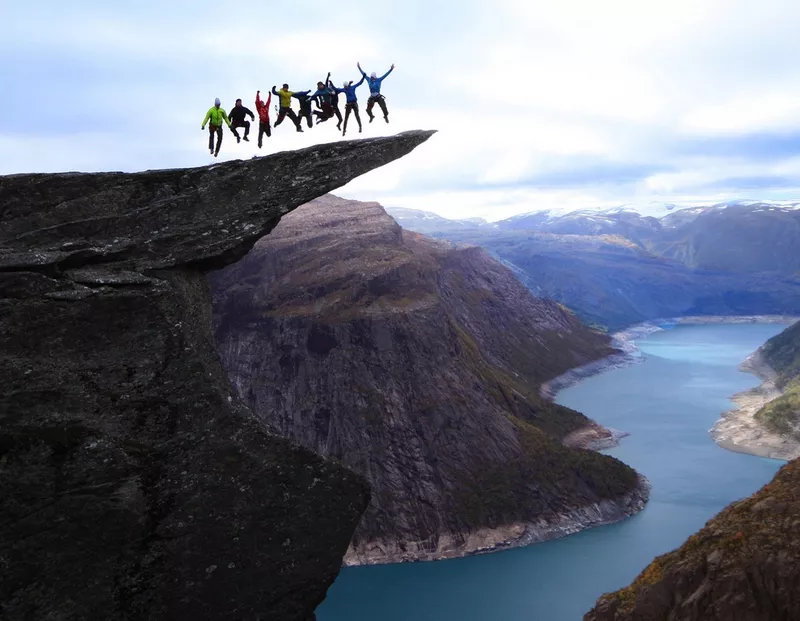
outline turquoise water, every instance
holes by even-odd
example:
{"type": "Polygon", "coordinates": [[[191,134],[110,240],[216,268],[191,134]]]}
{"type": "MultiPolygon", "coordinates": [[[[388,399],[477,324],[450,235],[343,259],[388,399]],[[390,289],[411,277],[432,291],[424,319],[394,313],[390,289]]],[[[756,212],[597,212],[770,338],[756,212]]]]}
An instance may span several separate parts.
{"type": "Polygon", "coordinates": [[[652,335],[636,342],[645,359],[643,363],[595,376],[559,394],[558,402],[583,412],[603,424],[630,433],[617,448],[607,451],[646,475],[653,485],[650,503],[640,514],[617,524],[597,528],[562,539],[494,554],[447,561],[344,568],[317,612],[319,621],[579,621],[601,594],[627,585],[654,557],[675,548],[730,502],[751,494],[771,478],[782,462],[726,451],[715,445],[706,432],[730,405],[729,396],[759,383],[755,377],[737,370],[738,364],[751,352],[786,326],[773,324],[681,325],[652,335]]]}

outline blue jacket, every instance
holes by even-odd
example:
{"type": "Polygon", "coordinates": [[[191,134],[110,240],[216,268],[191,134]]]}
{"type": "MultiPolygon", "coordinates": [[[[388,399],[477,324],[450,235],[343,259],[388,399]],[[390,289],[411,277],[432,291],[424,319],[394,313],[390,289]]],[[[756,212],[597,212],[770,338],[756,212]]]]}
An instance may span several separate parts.
{"type": "Polygon", "coordinates": [[[363,76],[359,82],[352,84],[345,88],[338,88],[338,87],[334,89],[337,94],[344,92],[346,95],[346,99],[347,103],[357,103],[357,97],[355,92],[356,88],[362,84],[367,76],[363,76]]]}
{"type": "Polygon", "coordinates": [[[362,76],[367,79],[370,90],[371,96],[376,96],[380,95],[380,90],[382,81],[392,72],[393,68],[390,68],[383,76],[374,78],[368,77],[365,72],[361,69],[362,76]]]}

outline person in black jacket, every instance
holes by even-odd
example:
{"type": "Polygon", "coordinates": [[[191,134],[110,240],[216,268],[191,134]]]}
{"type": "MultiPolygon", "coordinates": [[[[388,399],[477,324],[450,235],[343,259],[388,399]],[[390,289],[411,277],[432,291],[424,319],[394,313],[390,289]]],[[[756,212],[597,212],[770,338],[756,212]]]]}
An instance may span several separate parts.
{"type": "Polygon", "coordinates": [[[292,97],[296,98],[299,102],[300,110],[297,116],[298,120],[298,123],[302,122],[303,118],[306,118],[308,127],[313,128],[312,119],[312,104],[313,100],[310,90],[293,92],[292,97]]]}
{"type": "Polygon", "coordinates": [[[250,122],[244,119],[248,114],[254,122],[255,118],[253,112],[242,105],[242,100],[237,98],[234,108],[230,111],[229,116],[231,123],[230,127],[233,133],[237,138],[237,142],[241,142],[241,138],[236,130],[239,127],[244,127],[245,131],[243,138],[245,141],[249,141],[250,122]]]}

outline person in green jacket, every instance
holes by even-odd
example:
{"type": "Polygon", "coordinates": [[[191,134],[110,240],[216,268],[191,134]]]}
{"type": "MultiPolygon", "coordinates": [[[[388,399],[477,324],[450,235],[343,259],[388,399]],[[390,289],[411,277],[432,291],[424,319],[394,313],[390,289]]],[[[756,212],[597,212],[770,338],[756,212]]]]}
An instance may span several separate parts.
{"type": "Polygon", "coordinates": [[[216,97],[214,106],[209,109],[205,117],[201,126],[201,130],[204,130],[207,122],[209,123],[209,151],[215,157],[217,157],[220,149],[223,135],[222,130],[222,125],[224,121],[231,129],[231,123],[224,109],[222,109],[220,99],[216,97]],[[216,150],[214,148],[214,139],[215,133],[217,137],[216,150]]]}

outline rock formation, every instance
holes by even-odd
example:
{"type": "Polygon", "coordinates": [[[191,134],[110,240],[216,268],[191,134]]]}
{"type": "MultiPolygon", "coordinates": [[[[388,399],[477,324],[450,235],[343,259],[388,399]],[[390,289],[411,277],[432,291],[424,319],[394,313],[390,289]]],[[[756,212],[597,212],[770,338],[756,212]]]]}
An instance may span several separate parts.
{"type": "Polygon", "coordinates": [[[0,617],[5,620],[136,619],[309,620],[339,570],[343,554],[370,494],[362,478],[266,431],[264,425],[241,403],[220,366],[212,336],[210,298],[204,272],[234,262],[294,208],[408,152],[428,138],[432,132],[409,132],[393,137],[335,143],[272,156],[193,169],[124,173],[18,175],[0,178],[0,582],[0,617]]]}
{"type": "Polygon", "coordinates": [[[583,617],[586,621],[793,621],[800,618],[800,541],[797,536],[800,525],[800,462],[795,460],[782,468],[770,483],[748,499],[730,505],[678,549],[655,559],[628,588],[601,597],[595,608],[583,617]]]}
{"type": "Polygon", "coordinates": [[[539,385],[568,369],[613,352],[605,335],[588,329],[558,304],[534,297],[509,271],[478,248],[460,248],[402,230],[377,203],[360,203],[327,196],[293,212],[242,261],[211,276],[215,313],[215,330],[223,363],[240,396],[274,431],[324,455],[341,461],[372,482],[373,498],[353,540],[347,562],[364,563],[449,557],[491,548],[541,540],[621,518],[641,508],[647,493],[633,470],[614,459],[593,452],[564,447],[561,440],[592,424],[583,415],[540,398],[539,385]]]}

